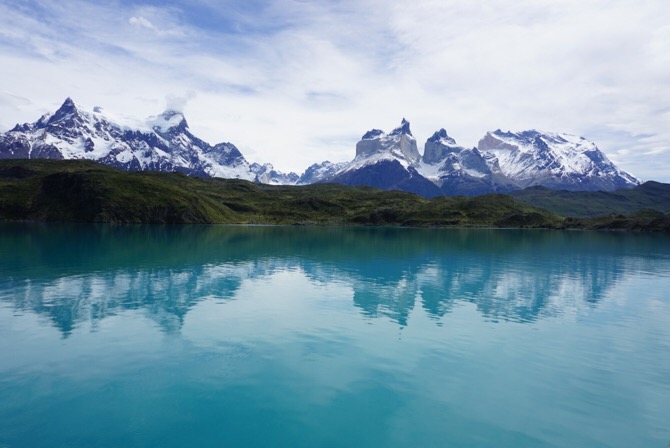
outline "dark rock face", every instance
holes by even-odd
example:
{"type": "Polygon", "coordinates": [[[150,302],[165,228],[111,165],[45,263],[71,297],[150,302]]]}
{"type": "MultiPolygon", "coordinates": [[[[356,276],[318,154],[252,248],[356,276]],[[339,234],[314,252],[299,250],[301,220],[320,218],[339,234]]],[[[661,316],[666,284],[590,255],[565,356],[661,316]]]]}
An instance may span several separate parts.
{"type": "Polygon", "coordinates": [[[450,196],[474,196],[493,193],[507,193],[517,189],[513,184],[497,182],[493,176],[475,177],[459,171],[454,171],[453,173],[444,175],[440,177],[441,187],[442,194],[450,196]]]}
{"type": "Polygon", "coordinates": [[[29,158],[31,146],[29,141],[24,136],[15,134],[16,131],[11,131],[6,134],[0,136],[0,159],[14,159],[29,158]]]}

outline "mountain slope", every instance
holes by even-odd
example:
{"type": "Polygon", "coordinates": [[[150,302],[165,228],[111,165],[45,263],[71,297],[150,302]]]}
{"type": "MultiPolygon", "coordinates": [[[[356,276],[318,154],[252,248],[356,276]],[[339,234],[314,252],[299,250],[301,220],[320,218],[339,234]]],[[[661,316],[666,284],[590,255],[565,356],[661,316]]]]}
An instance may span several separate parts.
{"type": "Polygon", "coordinates": [[[441,190],[433,183],[424,177],[412,166],[405,166],[398,160],[382,159],[355,169],[344,170],[326,181],[353,186],[370,186],[384,190],[398,190],[416,194],[428,198],[433,198],[442,194],[441,190]]]}
{"type": "Polygon", "coordinates": [[[486,156],[490,165],[497,163],[503,173],[522,188],[539,185],[554,189],[561,189],[575,191],[596,191],[601,190],[610,191],[622,188],[630,188],[639,184],[639,179],[619,169],[599,150],[595,144],[581,137],[560,133],[544,133],[534,130],[516,133],[497,130],[485,135],[478,144],[479,151],[486,156]]]}
{"type": "Polygon", "coordinates": [[[409,122],[403,118],[401,125],[388,134],[378,129],[374,129],[364,134],[362,138],[356,145],[356,157],[333,174],[318,180],[320,182],[338,183],[353,186],[360,186],[365,185],[388,190],[399,190],[414,193],[429,198],[441,195],[439,187],[419,173],[418,169],[420,165],[421,157],[418,151],[416,140],[412,135],[409,122]]]}
{"type": "Polygon", "coordinates": [[[476,148],[470,149],[457,145],[455,140],[447,135],[447,131],[443,128],[436,132],[426,141],[421,165],[419,169],[424,176],[440,187],[442,194],[470,196],[491,193],[505,193],[519,188],[514,182],[502,173],[496,162],[489,163],[476,148]]]}
{"type": "Polygon", "coordinates": [[[423,157],[419,153],[409,123],[403,119],[401,125],[388,134],[378,129],[368,131],[356,145],[356,157],[350,162],[338,165],[327,163],[310,166],[300,182],[331,182],[349,185],[368,185],[384,189],[396,189],[422,195],[429,198],[441,195],[472,196],[493,193],[507,193],[531,186],[538,186],[575,191],[606,191],[633,187],[640,182],[635,177],[619,169],[591,142],[583,138],[564,134],[527,131],[516,133],[497,131],[487,133],[476,148],[463,148],[441,128],[425,142],[423,157]]]}
{"type": "Polygon", "coordinates": [[[192,134],[183,113],[171,110],[144,120],[130,120],[112,116],[97,106],[92,112],[87,112],[76,105],[69,97],[55,113],[45,115],[34,123],[18,125],[8,132],[0,136],[0,159],[14,158],[81,159],[92,160],[127,171],[153,170],[170,172],[175,171],[190,175],[245,179],[267,183],[296,182],[298,176],[293,173],[286,175],[275,171],[271,165],[249,164],[237,148],[232,143],[220,143],[212,146],[192,134]]]}
{"type": "Polygon", "coordinates": [[[301,174],[297,183],[299,185],[306,185],[321,182],[333,176],[347,165],[347,162],[333,163],[329,161],[325,161],[320,163],[316,163],[310,166],[301,174]]]}

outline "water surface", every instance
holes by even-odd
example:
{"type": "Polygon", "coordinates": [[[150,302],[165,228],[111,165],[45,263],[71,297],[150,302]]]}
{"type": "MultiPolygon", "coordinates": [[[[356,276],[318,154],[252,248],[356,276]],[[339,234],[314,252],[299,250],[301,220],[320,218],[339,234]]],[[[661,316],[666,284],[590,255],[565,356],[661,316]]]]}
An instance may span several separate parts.
{"type": "Polygon", "coordinates": [[[180,447],[184,446],[305,447],[450,447],[473,446],[522,447],[666,447],[670,440],[670,237],[662,235],[555,231],[352,228],[188,226],[121,227],[84,225],[0,224],[0,447],[180,447]]]}

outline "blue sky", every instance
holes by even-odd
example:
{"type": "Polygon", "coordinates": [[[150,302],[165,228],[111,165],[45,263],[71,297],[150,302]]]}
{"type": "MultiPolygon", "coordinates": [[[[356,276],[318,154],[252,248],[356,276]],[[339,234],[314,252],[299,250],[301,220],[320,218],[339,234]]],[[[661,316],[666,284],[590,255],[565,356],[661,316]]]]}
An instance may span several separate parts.
{"type": "Polygon", "coordinates": [[[279,169],[301,171],[312,163],[324,160],[341,161],[353,159],[356,141],[370,128],[392,129],[406,116],[420,145],[435,131],[443,127],[463,146],[474,146],[487,131],[536,129],[577,134],[593,140],[614,162],[641,178],[670,182],[670,21],[670,2],[658,0],[639,2],[628,0],[420,0],[413,2],[389,0],[350,0],[328,1],[282,0],[158,2],[154,1],[0,0],[0,131],[6,131],[17,122],[35,121],[41,114],[54,109],[69,95],[85,108],[100,106],[113,113],[139,117],[154,115],[169,107],[182,108],[194,133],[209,142],[232,141],[250,161],[271,162],[279,169]]]}

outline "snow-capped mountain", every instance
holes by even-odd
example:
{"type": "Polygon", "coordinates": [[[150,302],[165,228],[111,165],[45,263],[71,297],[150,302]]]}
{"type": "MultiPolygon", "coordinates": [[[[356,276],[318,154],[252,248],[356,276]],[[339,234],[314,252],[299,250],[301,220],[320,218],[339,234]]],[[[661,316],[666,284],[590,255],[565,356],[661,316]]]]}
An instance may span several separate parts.
{"type": "Polygon", "coordinates": [[[304,184],[328,182],[402,190],[428,197],[443,195],[475,195],[489,193],[503,193],[518,189],[539,185],[554,189],[581,190],[610,190],[632,187],[640,183],[637,178],[619,169],[591,142],[581,137],[558,133],[544,133],[534,130],[515,133],[498,131],[488,132],[475,148],[463,148],[441,128],[426,141],[422,157],[407,120],[403,119],[399,127],[389,133],[376,129],[366,132],[356,146],[356,157],[349,162],[333,163],[327,161],[308,167],[302,175],[277,172],[271,164],[249,163],[233,143],[220,143],[213,146],[193,135],[183,114],[172,109],[141,121],[115,116],[98,107],[86,112],[68,98],[56,112],[43,116],[34,123],[17,124],[14,128],[0,136],[0,159],[16,158],[88,159],[128,171],[150,170],[183,172],[190,175],[235,178],[270,184],[304,184]]]}
{"type": "Polygon", "coordinates": [[[278,185],[294,185],[298,183],[300,176],[293,172],[285,173],[275,170],[273,165],[270,163],[261,164],[253,163],[250,166],[251,171],[255,174],[255,181],[260,183],[278,185]]]}
{"type": "MultiPolygon", "coordinates": [[[[400,125],[388,134],[378,129],[369,130],[356,145],[356,157],[350,162],[339,166],[338,170],[325,172],[323,176],[311,176],[312,182],[332,182],[350,185],[368,185],[384,189],[396,189],[416,193],[426,197],[432,197],[442,195],[474,195],[495,192],[506,192],[519,188],[505,176],[497,165],[490,166],[476,148],[468,149],[457,145],[444,129],[439,130],[426,142],[423,157],[419,153],[416,140],[411,133],[409,121],[403,119],[400,125]]],[[[310,169],[316,170],[319,165],[313,165],[310,169]]]]}
{"type": "Polygon", "coordinates": [[[348,162],[333,163],[329,161],[325,161],[320,163],[316,163],[308,167],[300,177],[297,184],[303,185],[321,182],[331,177],[346,166],[348,162]]]}
{"type": "Polygon", "coordinates": [[[347,163],[332,174],[319,178],[316,182],[329,182],[355,186],[367,185],[386,190],[400,190],[414,193],[427,197],[433,197],[441,194],[438,186],[420,174],[418,170],[421,163],[421,157],[418,151],[416,140],[412,135],[409,122],[403,118],[400,126],[388,134],[378,129],[374,129],[364,134],[362,138],[356,145],[356,157],[351,162],[347,163]]]}
{"type": "Polygon", "coordinates": [[[36,123],[17,125],[6,134],[0,134],[0,158],[90,159],[127,171],[149,170],[182,172],[190,175],[235,178],[267,183],[294,183],[299,179],[295,173],[285,174],[275,171],[271,165],[250,164],[232,143],[220,143],[212,146],[192,134],[185,118],[181,112],[168,110],[159,115],[140,121],[116,117],[97,107],[90,113],[77,106],[69,97],[55,113],[42,116],[36,123]]]}
{"type": "Polygon", "coordinates": [[[513,181],[503,174],[495,159],[488,160],[475,148],[470,149],[457,145],[456,141],[447,134],[446,130],[442,128],[431,136],[425,143],[420,173],[440,187],[443,194],[448,195],[463,195],[468,196],[495,192],[505,193],[518,188],[513,181]]]}
{"type": "Polygon", "coordinates": [[[511,179],[521,188],[539,185],[554,189],[578,190],[612,190],[632,187],[641,183],[638,179],[616,167],[597,147],[594,143],[582,137],[561,133],[545,133],[532,130],[517,133],[497,131],[487,133],[479,142],[478,149],[487,159],[490,165],[497,162],[502,172],[511,179]]]}
{"type": "Polygon", "coordinates": [[[542,133],[534,130],[517,133],[497,131],[487,133],[476,148],[463,148],[442,129],[434,133],[425,143],[423,156],[420,155],[408,121],[403,119],[401,125],[388,134],[376,129],[367,132],[356,145],[356,157],[350,162],[338,165],[314,165],[308,169],[311,174],[299,182],[332,182],[350,185],[368,185],[384,189],[397,189],[416,193],[426,197],[441,195],[475,195],[491,193],[504,193],[532,186],[540,185],[554,189],[581,190],[611,190],[634,187],[640,180],[618,168],[591,142],[581,137],[556,133],[542,133]]]}
{"type": "Polygon", "coordinates": [[[417,165],[421,158],[417,148],[416,140],[413,136],[410,129],[410,124],[407,120],[403,118],[401,125],[388,134],[378,129],[374,129],[364,134],[361,140],[356,144],[356,159],[363,161],[367,164],[371,159],[376,161],[393,159],[412,165],[417,165]]]}

